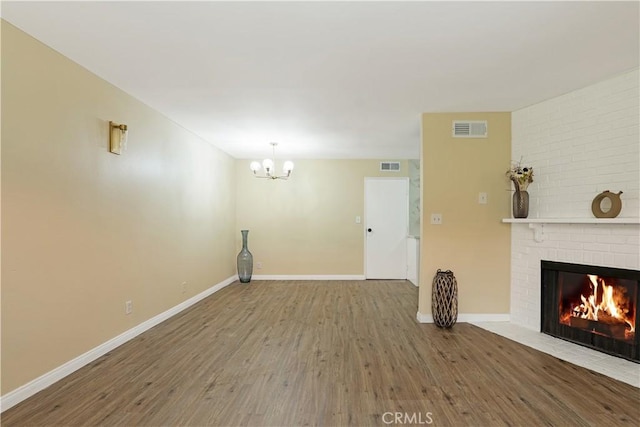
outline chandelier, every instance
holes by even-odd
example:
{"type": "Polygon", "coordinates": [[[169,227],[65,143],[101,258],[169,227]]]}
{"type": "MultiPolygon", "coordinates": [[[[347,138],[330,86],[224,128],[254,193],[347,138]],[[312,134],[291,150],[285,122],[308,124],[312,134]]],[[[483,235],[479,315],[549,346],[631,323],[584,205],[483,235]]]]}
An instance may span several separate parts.
{"type": "Polygon", "coordinates": [[[275,172],[275,149],[278,144],[275,142],[271,142],[272,150],[273,155],[271,159],[268,158],[263,160],[262,165],[257,161],[253,161],[250,165],[250,168],[253,172],[254,176],[258,178],[277,179],[281,179],[285,180],[289,178],[294,167],[293,162],[289,161],[285,161],[283,165],[283,175],[277,175],[275,172]],[[258,173],[262,167],[264,170],[264,174],[258,174],[258,173]]]}

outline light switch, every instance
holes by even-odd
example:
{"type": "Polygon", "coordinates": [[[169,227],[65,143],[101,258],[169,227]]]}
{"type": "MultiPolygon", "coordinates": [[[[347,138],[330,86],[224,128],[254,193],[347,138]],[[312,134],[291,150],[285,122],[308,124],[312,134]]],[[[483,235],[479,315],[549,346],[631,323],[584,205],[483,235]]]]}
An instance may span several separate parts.
{"type": "Polygon", "coordinates": [[[479,194],[478,203],[481,204],[487,204],[487,193],[485,192],[480,192],[479,194]]]}
{"type": "Polygon", "coordinates": [[[360,216],[356,216],[355,218],[355,222],[356,224],[360,224],[361,222],[361,218],[360,216]]]}

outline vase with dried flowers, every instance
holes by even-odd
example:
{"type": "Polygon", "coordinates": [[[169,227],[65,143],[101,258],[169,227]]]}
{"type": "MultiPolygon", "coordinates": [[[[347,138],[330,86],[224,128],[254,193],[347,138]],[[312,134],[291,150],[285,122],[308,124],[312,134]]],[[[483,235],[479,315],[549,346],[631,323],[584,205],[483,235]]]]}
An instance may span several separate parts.
{"type": "Polygon", "coordinates": [[[520,161],[512,164],[511,168],[506,172],[506,176],[514,183],[515,191],[513,195],[513,218],[528,218],[529,202],[529,195],[527,189],[529,184],[533,182],[533,168],[531,167],[522,166],[520,161]]]}

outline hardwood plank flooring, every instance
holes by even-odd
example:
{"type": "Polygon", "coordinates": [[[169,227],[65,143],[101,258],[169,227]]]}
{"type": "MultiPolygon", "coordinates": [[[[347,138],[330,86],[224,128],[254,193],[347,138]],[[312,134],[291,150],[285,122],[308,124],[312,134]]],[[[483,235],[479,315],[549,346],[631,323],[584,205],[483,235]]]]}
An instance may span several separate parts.
{"type": "Polygon", "coordinates": [[[416,322],[417,289],[405,281],[253,282],[247,285],[234,283],[175,317],[159,325],[2,414],[2,426],[68,426],[75,425],[120,426],[343,426],[426,425],[430,420],[434,426],[588,426],[640,425],[640,389],[563,361],[466,323],[459,323],[449,331],[416,322]]]}

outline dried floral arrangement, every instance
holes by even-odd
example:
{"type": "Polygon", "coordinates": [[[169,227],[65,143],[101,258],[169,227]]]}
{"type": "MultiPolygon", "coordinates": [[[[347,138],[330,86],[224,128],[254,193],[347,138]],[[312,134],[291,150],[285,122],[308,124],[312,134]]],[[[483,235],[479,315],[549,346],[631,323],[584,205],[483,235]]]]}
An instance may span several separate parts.
{"type": "Polygon", "coordinates": [[[533,167],[522,166],[521,160],[518,162],[513,162],[511,168],[506,172],[506,176],[514,183],[515,189],[517,192],[526,190],[531,182],[533,182],[533,167]]]}

